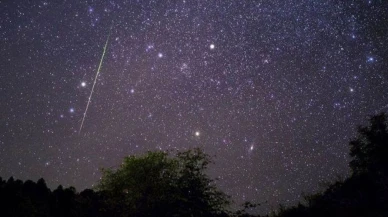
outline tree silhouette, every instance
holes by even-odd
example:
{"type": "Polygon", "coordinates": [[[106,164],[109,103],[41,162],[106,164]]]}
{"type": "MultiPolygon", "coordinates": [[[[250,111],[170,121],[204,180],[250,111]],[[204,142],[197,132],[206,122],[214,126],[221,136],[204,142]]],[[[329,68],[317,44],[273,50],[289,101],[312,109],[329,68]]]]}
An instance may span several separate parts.
{"type": "Polygon", "coordinates": [[[324,216],[341,217],[351,217],[356,216],[360,217],[381,216],[388,216],[388,183],[388,140],[387,117],[384,113],[370,117],[370,122],[368,126],[362,126],[358,127],[358,135],[349,143],[351,160],[349,164],[352,171],[351,176],[342,181],[337,181],[328,186],[324,192],[306,196],[307,205],[300,204],[290,208],[286,208],[282,207],[279,211],[277,216],[284,217],[301,216],[316,217],[324,216]]]}
{"type": "Polygon", "coordinates": [[[29,216],[44,217],[71,217],[80,216],[84,217],[127,216],[220,216],[226,215],[225,207],[229,204],[228,197],[217,189],[212,179],[207,176],[205,172],[210,162],[210,157],[197,148],[186,152],[181,152],[173,156],[163,152],[150,152],[140,157],[130,156],[125,158],[123,164],[116,170],[107,169],[103,171],[103,177],[96,191],[87,189],[78,194],[74,187],[65,188],[61,185],[52,191],[48,188],[44,179],[39,179],[36,183],[30,180],[24,182],[11,177],[6,181],[0,178],[0,216],[15,217],[29,216]]]}
{"type": "Polygon", "coordinates": [[[381,114],[371,117],[369,126],[360,126],[358,129],[358,137],[350,142],[351,149],[350,151],[350,155],[352,159],[350,163],[350,167],[355,175],[358,175],[364,173],[371,173],[375,175],[387,175],[388,169],[388,133],[386,120],[387,118],[385,114],[381,112],[381,114]]]}
{"type": "Polygon", "coordinates": [[[179,153],[174,157],[169,156],[166,152],[149,152],[145,155],[140,157],[132,156],[126,157],[122,165],[117,170],[105,169],[101,180],[97,187],[97,189],[108,194],[111,199],[111,204],[121,210],[124,216],[216,216],[225,214],[225,206],[229,204],[228,198],[225,194],[218,190],[211,179],[206,175],[205,171],[211,159],[199,149],[195,149],[188,151],[179,153]]]}

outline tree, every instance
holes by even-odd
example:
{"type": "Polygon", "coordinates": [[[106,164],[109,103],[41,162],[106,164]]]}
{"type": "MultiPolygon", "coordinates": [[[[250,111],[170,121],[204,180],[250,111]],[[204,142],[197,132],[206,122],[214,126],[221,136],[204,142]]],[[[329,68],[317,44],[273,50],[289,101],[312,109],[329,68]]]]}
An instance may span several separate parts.
{"type": "Polygon", "coordinates": [[[306,197],[307,205],[300,205],[285,209],[280,209],[278,216],[280,217],[297,216],[301,217],[306,216],[313,216],[317,217],[324,216],[342,217],[351,216],[369,217],[370,216],[388,216],[388,211],[387,207],[388,201],[388,139],[387,116],[383,113],[370,117],[370,122],[368,126],[359,126],[357,137],[350,142],[350,155],[352,158],[349,164],[352,171],[352,175],[344,180],[337,181],[329,185],[323,192],[314,194],[306,197]]]}
{"type": "Polygon", "coordinates": [[[213,181],[206,175],[205,171],[208,165],[211,161],[209,156],[205,154],[199,149],[195,149],[189,151],[177,153],[175,158],[164,152],[149,152],[142,156],[130,156],[125,158],[121,166],[117,170],[108,169],[104,169],[102,178],[97,186],[97,190],[106,193],[111,200],[110,203],[121,211],[121,216],[215,216],[225,214],[225,208],[229,203],[228,197],[222,192],[217,189],[213,181]]]}
{"type": "Polygon", "coordinates": [[[350,163],[350,167],[355,175],[361,174],[366,172],[374,174],[387,175],[388,173],[388,132],[386,120],[387,118],[385,114],[381,112],[381,114],[371,117],[369,126],[360,126],[358,129],[358,137],[350,142],[351,149],[350,151],[350,155],[352,159],[350,163]]]}

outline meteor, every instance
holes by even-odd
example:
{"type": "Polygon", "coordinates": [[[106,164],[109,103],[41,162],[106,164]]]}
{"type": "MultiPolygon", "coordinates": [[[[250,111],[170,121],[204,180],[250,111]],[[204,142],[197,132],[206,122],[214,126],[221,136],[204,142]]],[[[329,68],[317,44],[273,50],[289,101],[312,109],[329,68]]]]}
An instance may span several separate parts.
{"type": "Polygon", "coordinates": [[[79,134],[80,134],[84,123],[87,112],[89,107],[94,90],[97,80],[99,74],[102,66],[103,61],[106,51],[110,36],[111,36],[111,31],[113,26],[113,22],[110,28],[108,36],[104,46],[103,51],[98,68],[96,74],[92,87],[88,100],[83,116],[79,130],[79,134]]]}

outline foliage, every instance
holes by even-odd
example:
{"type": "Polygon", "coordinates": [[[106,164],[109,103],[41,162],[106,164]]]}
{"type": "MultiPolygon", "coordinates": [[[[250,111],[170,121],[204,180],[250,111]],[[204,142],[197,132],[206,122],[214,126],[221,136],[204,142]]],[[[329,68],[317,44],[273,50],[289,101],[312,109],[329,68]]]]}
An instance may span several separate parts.
{"type": "Polygon", "coordinates": [[[83,196],[84,192],[92,192],[95,201],[100,201],[100,197],[96,193],[91,190],[86,190],[80,194],[76,193],[75,188],[71,187],[67,188],[60,186],[52,192],[46,185],[44,179],[39,179],[36,183],[30,180],[24,182],[20,180],[16,180],[12,177],[7,181],[0,179],[0,216],[14,217],[18,216],[45,217],[84,216],[108,216],[107,213],[100,212],[96,209],[103,206],[99,204],[95,206],[89,206],[90,202],[87,197],[83,196]]]}
{"type": "Polygon", "coordinates": [[[29,180],[25,182],[11,178],[7,181],[0,179],[0,216],[24,216],[55,217],[80,216],[84,217],[91,216],[97,217],[110,216],[218,216],[226,216],[226,207],[229,203],[229,198],[222,192],[217,189],[212,179],[207,176],[205,172],[211,162],[210,157],[197,148],[184,152],[179,152],[173,157],[163,152],[149,152],[142,156],[130,156],[125,158],[123,163],[117,170],[107,169],[103,170],[103,176],[97,187],[97,191],[87,189],[78,194],[73,187],[65,188],[61,186],[51,192],[42,178],[36,183],[29,180]]]}
{"type": "Polygon", "coordinates": [[[388,158],[386,157],[388,152],[388,133],[386,119],[386,115],[383,113],[378,115],[371,117],[370,122],[370,126],[360,126],[358,130],[359,135],[357,138],[350,142],[351,149],[350,154],[353,159],[350,163],[350,166],[354,174],[368,173],[381,174],[387,174],[388,170],[388,158]]]}
{"type": "Polygon", "coordinates": [[[127,216],[214,216],[226,214],[225,207],[229,203],[228,198],[225,194],[218,190],[211,179],[206,175],[205,171],[209,163],[211,162],[209,156],[204,153],[199,149],[195,149],[184,152],[180,152],[174,157],[169,156],[166,152],[149,152],[145,155],[140,157],[132,156],[126,157],[118,170],[104,169],[102,178],[97,187],[97,189],[107,194],[111,198],[110,203],[122,211],[122,215],[127,216]]]}

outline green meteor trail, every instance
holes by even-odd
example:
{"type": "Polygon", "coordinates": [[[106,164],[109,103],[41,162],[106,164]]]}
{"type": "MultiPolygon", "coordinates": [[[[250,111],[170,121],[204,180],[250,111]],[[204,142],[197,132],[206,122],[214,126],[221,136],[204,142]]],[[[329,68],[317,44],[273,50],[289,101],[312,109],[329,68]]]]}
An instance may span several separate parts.
{"type": "Polygon", "coordinates": [[[91,91],[90,96],[89,96],[85,111],[83,115],[82,121],[79,130],[79,134],[80,134],[85,120],[86,114],[88,110],[91,100],[94,90],[97,80],[99,74],[102,67],[103,60],[105,55],[109,40],[111,34],[112,26],[113,28],[113,23],[112,23],[105,45],[103,49],[102,57],[101,57],[100,61],[96,74],[93,85],[91,91]]]}

